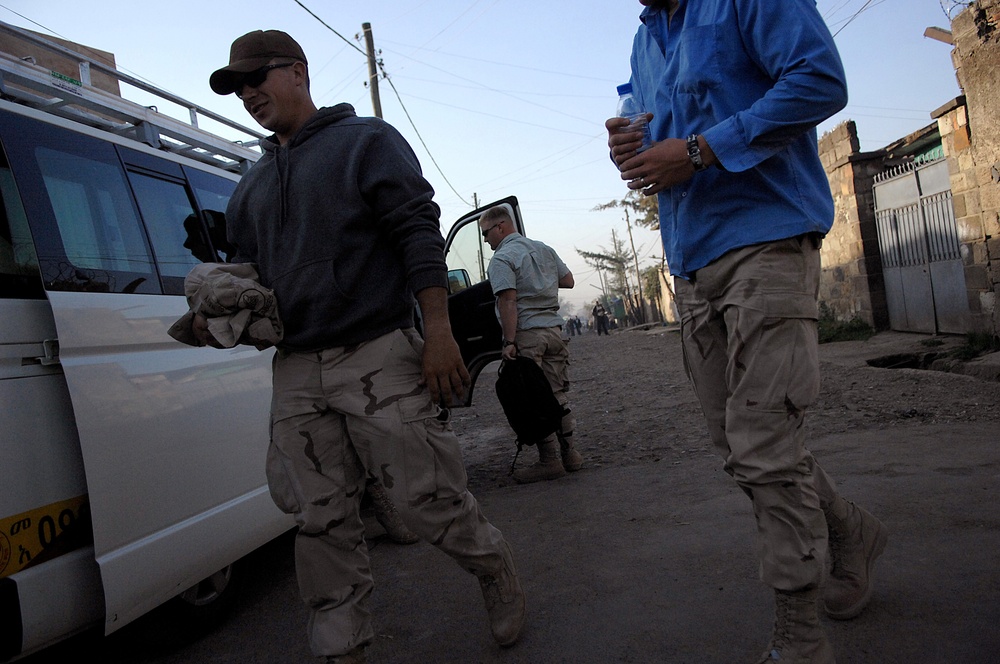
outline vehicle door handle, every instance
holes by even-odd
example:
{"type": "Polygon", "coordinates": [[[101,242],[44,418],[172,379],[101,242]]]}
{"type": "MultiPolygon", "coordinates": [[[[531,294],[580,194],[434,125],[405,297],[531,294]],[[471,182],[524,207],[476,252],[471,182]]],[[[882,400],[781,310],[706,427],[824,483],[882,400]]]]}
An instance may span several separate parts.
{"type": "Polygon", "coordinates": [[[60,364],[59,351],[59,344],[58,339],[43,340],[42,345],[43,355],[24,357],[21,364],[39,364],[43,366],[51,366],[60,364]]]}

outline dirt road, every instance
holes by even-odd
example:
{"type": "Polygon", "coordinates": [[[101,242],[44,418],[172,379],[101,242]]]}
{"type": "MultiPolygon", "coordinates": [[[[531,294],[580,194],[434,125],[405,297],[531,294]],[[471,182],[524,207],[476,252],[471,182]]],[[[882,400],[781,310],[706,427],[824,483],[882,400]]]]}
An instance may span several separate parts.
{"type": "MultiPolygon", "coordinates": [[[[477,582],[428,544],[396,546],[386,540],[370,514],[366,519],[375,589],[371,600],[377,638],[369,650],[370,664],[480,663],[523,664],[693,663],[726,664],[755,661],[769,639],[773,612],[771,592],[759,582],[753,546],[754,523],[748,499],[722,470],[720,460],[710,451],[701,418],[684,376],[677,333],[661,329],[571,340],[573,392],[585,469],[555,481],[519,486],[508,476],[514,446],[491,385],[495,368],[482,377],[472,409],[455,411],[455,427],[463,444],[471,486],[486,515],[511,541],[528,602],[528,624],[518,645],[500,651],[490,636],[477,582]]],[[[996,661],[1000,646],[1000,528],[1000,383],[941,372],[869,368],[865,359],[927,350],[925,335],[882,334],[869,341],[821,345],[823,384],[820,400],[808,418],[811,449],[844,494],[877,514],[891,530],[889,544],[878,566],[872,604],[859,618],[845,622],[823,620],[840,663],[906,664],[996,661]]],[[[30,664],[92,659],[110,664],[313,664],[305,638],[306,610],[297,596],[290,537],[269,544],[248,560],[249,584],[233,616],[214,632],[184,646],[166,638],[153,615],[105,639],[78,641],[31,660],[30,664]]]]}
{"type": "MultiPolygon", "coordinates": [[[[710,445],[702,415],[683,370],[678,330],[660,327],[644,331],[624,331],[601,337],[591,333],[571,338],[571,401],[576,414],[578,446],[592,468],[626,466],[653,462],[675,464],[692,454],[704,454],[710,445]]],[[[969,422],[995,423],[1000,438],[1000,384],[963,375],[915,369],[879,369],[866,365],[868,359],[911,353],[941,352],[962,342],[961,338],[887,332],[866,341],[841,342],[821,345],[822,386],[819,400],[806,417],[811,438],[851,431],[885,430],[903,425],[969,422]]],[[[462,442],[473,490],[514,484],[509,472],[515,446],[493,389],[496,365],[485,369],[476,386],[473,408],[456,411],[456,429],[462,442]]],[[[537,452],[525,447],[517,464],[534,462],[537,452]]]]}

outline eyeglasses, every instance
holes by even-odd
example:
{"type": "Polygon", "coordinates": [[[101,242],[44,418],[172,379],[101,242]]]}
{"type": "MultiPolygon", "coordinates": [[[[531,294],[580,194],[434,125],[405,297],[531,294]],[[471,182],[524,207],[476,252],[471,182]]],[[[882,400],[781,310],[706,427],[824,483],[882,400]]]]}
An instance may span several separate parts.
{"type": "Polygon", "coordinates": [[[282,63],[266,65],[250,72],[244,75],[241,80],[237,81],[237,88],[235,93],[238,98],[242,99],[242,90],[244,86],[256,88],[263,84],[271,70],[281,68],[292,66],[296,62],[289,62],[287,63],[282,63]]]}
{"type": "Polygon", "coordinates": [[[490,232],[491,231],[495,228],[502,224],[504,222],[500,222],[482,231],[482,238],[486,238],[490,232]]]}

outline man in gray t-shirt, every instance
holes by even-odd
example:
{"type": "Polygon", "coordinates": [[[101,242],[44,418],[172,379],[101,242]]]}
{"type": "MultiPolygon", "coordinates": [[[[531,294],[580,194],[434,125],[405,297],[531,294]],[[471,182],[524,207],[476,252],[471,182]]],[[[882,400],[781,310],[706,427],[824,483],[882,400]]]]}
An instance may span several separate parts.
{"type": "Polygon", "coordinates": [[[539,462],[514,472],[515,481],[523,483],[554,479],[579,469],[584,461],[573,445],[574,417],[570,411],[567,394],[569,387],[568,373],[569,353],[561,332],[563,321],[559,313],[558,288],[572,288],[575,284],[573,275],[554,250],[543,243],[526,238],[518,233],[508,212],[504,207],[498,206],[485,211],[478,222],[484,238],[495,252],[488,267],[488,274],[492,289],[497,298],[496,309],[503,333],[503,357],[510,360],[519,355],[528,357],[542,368],[556,398],[566,411],[559,430],[542,441],[536,441],[539,453],[539,462]]]}

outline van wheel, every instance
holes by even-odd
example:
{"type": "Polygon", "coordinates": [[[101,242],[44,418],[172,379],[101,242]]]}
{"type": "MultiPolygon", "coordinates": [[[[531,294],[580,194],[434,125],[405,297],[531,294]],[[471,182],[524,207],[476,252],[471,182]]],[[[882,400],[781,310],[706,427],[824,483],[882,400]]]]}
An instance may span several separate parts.
{"type": "Polygon", "coordinates": [[[214,627],[232,607],[237,595],[240,577],[238,566],[234,563],[207,577],[179,595],[172,602],[177,617],[191,627],[199,630],[214,627]]]}

